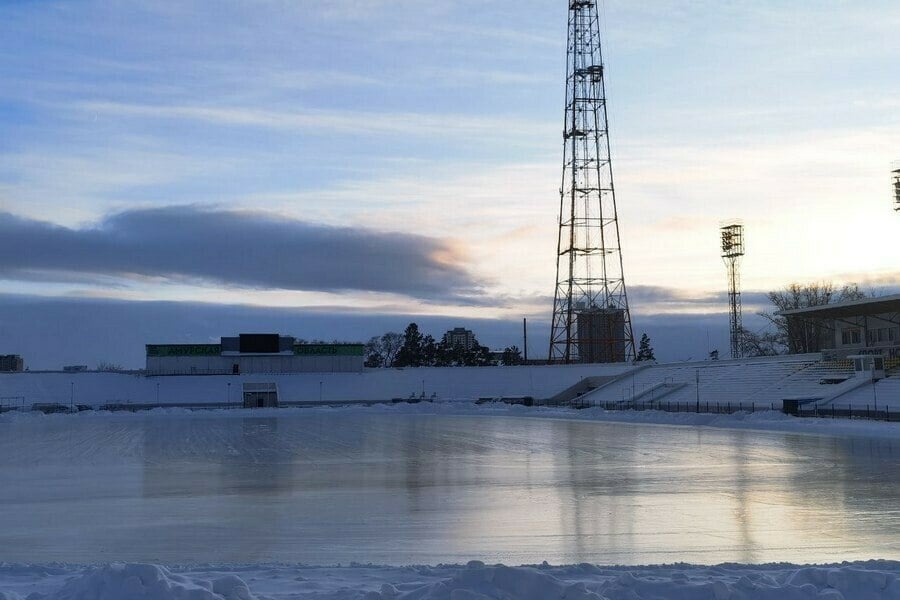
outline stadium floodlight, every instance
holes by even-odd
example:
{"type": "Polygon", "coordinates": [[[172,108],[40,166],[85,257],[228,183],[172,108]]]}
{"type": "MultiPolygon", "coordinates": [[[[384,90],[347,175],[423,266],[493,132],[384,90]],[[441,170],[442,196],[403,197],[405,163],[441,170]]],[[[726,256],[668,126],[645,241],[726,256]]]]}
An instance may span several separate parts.
{"type": "Polygon", "coordinates": [[[745,252],[743,224],[738,221],[732,221],[720,226],[721,256],[725,262],[728,272],[730,315],[730,342],[732,358],[739,358],[743,356],[742,343],[742,304],[741,300],[739,262],[745,252]]]}
{"type": "Polygon", "coordinates": [[[900,161],[896,161],[892,166],[892,180],[894,195],[894,211],[900,211],[900,161]]]}

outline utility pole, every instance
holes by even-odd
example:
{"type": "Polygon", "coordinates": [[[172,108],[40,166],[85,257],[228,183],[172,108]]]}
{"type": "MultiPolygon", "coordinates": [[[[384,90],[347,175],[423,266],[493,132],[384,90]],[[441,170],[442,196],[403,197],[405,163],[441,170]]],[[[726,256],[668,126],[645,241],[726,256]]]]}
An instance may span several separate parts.
{"type": "Polygon", "coordinates": [[[528,357],[527,334],[527,318],[523,318],[523,356],[524,362],[527,366],[528,361],[528,357]]]}
{"type": "Polygon", "coordinates": [[[872,366],[871,375],[873,395],[874,409],[877,417],[877,399],[876,382],[877,384],[876,376],[874,360],[873,359],[872,366]]]}
{"type": "Polygon", "coordinates": [[[695,372],[696,390],[696,411],[699,415],[700,409],[700,387],[699,389],[700,381],[700,371],[698,368],[695,372]]]}

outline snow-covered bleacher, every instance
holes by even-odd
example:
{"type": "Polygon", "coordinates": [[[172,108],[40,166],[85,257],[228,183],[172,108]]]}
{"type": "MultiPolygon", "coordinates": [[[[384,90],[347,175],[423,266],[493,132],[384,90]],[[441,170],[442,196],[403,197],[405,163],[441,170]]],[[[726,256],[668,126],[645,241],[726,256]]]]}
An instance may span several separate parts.
{"type": "Polygon", "coordinates": [[[892,376],[877,382],[874,386],[869,381],[861,382],[862,384],[836,398],[830,403],[839,408],[851,406],[855,409],[869,407],[874,408],[878,407],[882,409],[889,407],[895,410],[900,410],[900,376],[892,376]]]}
{"type": "Polygon", "coordinates": [[[661,403],[695,403],[699,397],[700,403],[718,404],[732,407],[753,405],[758,408],[781,408],[781,401],[787,398],[801,398],[827,400],[848,390],[859,384],[859,380],[853,378],[852,367],[847,363],[823,362],[819,354],[656,365],[635,371],[584,396],[581,400],[595,404],[628,403],[634,401],[644,404],[661,403]]]}

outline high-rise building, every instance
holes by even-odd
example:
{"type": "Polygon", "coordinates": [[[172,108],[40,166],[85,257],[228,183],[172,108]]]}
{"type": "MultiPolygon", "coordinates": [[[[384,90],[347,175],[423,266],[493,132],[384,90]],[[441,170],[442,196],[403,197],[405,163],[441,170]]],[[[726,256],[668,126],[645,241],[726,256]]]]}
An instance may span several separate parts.
{"type": "Polygon", "coordinates": [[[451,347],[456,346],[462,347],[467,350],[471,350],[477,342],[474,333],[470,330],[461,327],[457,327],[447,331],[443,336],[443,343],[451,347]]]}
{"type": "Polygon", "coordinates": [[[0,372],[20,372],[24,371],[24,361],[20,355],[0,355],[0,372]]]}

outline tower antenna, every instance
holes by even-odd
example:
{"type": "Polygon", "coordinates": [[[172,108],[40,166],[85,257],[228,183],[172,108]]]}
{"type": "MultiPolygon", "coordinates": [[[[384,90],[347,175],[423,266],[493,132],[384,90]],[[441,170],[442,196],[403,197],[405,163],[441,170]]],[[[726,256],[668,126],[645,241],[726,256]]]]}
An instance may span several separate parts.
{"type": "Polygon", "coordinates": [[[744,226],[739,222],[731,222],[720,227],[721,255],[727,267],[729,287],[728,291],[730,307],[730,342],[732,358],[741,358],[743,354],[742,342],[743,338],[741,293],[740,288],[740,274],[739,269],[741,257],[745,255],[744,234],[744,226]]]}
{"type": "Polygon", "coordinates": [[[563,132],[564,145],[557,256],[557,271],[549,357],[550,362],[567,363],[623,362],[635,359],[634,338],[625,285],[611,161],[603,62],[601,49],[599,16],[596,0],[569,0],[565,120],[563,132]]]}

